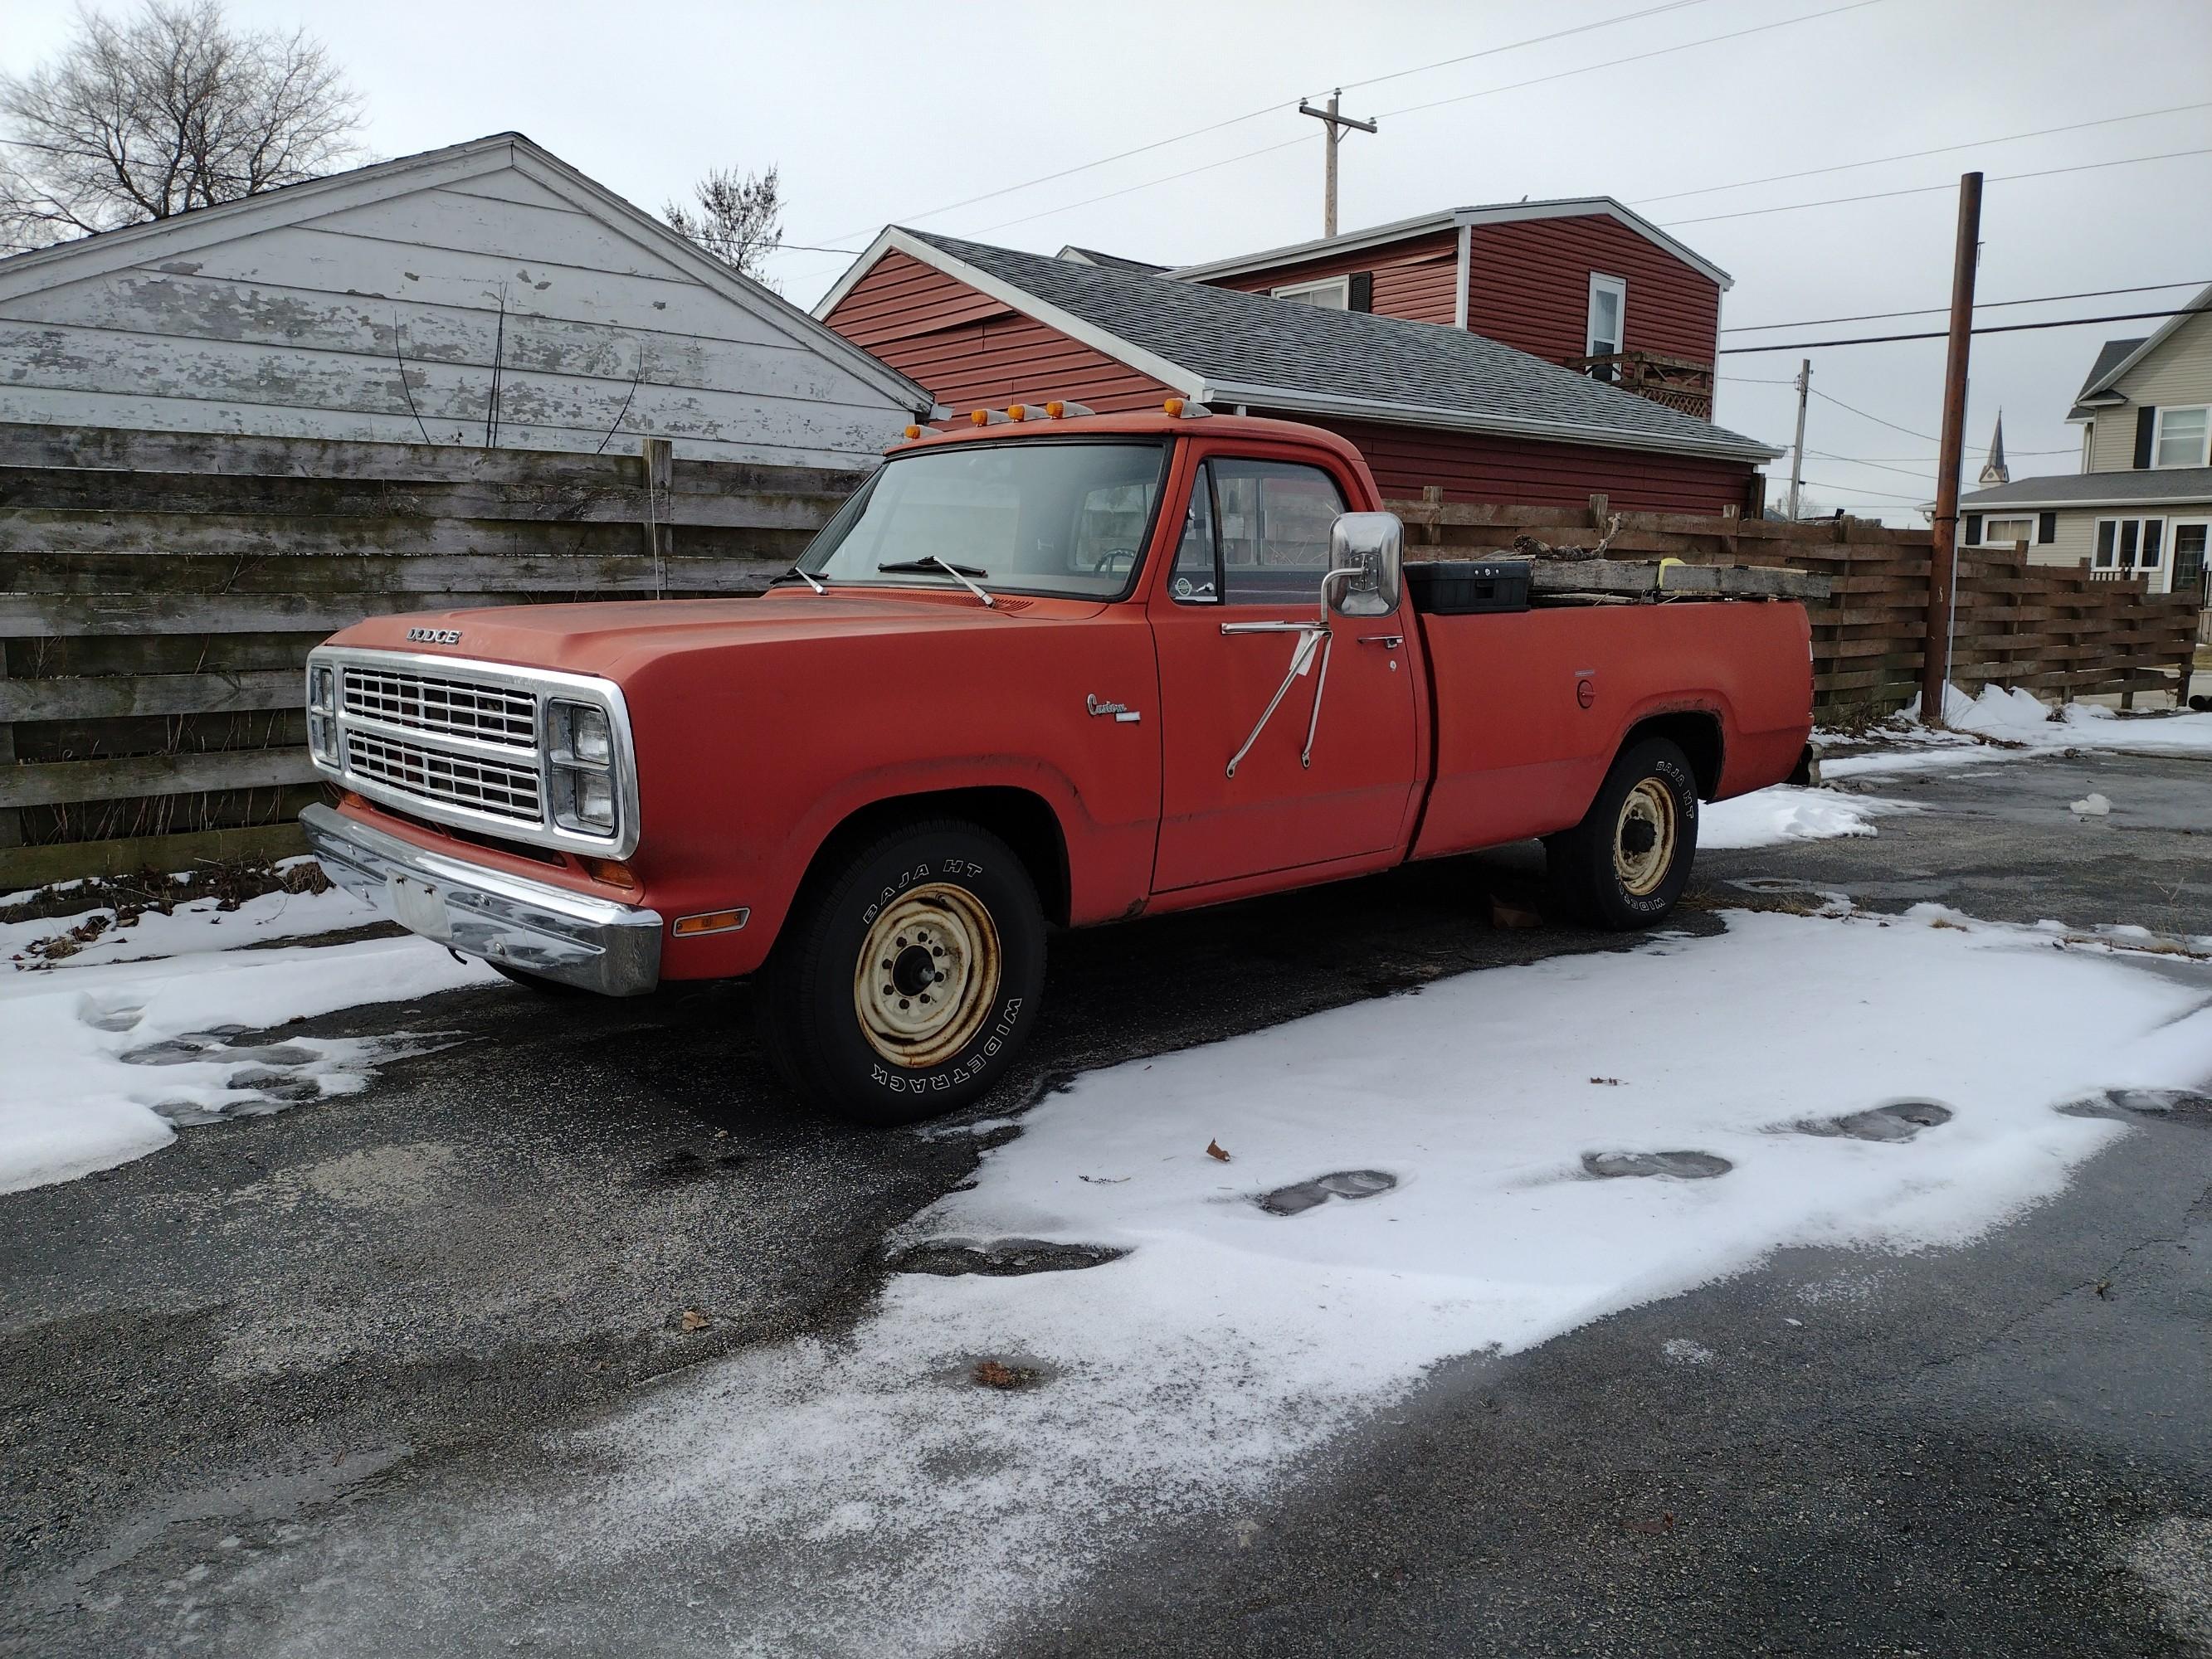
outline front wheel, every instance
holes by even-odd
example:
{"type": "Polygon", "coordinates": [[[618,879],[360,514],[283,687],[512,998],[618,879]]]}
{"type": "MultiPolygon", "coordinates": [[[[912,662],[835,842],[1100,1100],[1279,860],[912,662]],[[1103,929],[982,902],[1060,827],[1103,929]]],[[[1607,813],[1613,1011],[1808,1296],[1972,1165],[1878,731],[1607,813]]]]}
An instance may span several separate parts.
{"type": "Polygon", "coordinates": [[[1697,842],[1698,801],[1694,775],[1684,752],[1669,739],[1650,738],[1629,746],[1614,762],[1581,823],[1546,841],[1551,878],[1560,898],[1581,919],[1608,929],[1625,930],[1647,926],[1666,916],[1679,898],[1690,876],[1697,842]]]}
{"type": "Polygon", "coordinates": [[[895,830],[853,851],[800,901],[769,964],[761,1005],[763,1038],[777,1069],[805,1099],[855,1121],[881,1127],[914,1121],[952,1109],[976,1097],[1003,1078],[1036,1020],[1045,962],[1045,922],[1033,882],[1020,860],[1000,837],[966,822],[938,819],[895,830]]]}

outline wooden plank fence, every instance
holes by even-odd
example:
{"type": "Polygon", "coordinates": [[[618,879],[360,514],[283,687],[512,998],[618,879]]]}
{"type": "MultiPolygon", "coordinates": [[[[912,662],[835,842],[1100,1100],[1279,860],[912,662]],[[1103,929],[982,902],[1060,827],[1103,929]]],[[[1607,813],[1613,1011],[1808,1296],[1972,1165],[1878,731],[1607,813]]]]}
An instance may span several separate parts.
{"type": "MultiPolygon", "coordinates": [[[[296,811],[321,791],[305,756],[301,671],[307,651],[327,634],[368,615],[463,605],[755,593],[783,568],[860,479],[856,473],[673,459],[662,439],[636,454],[604,455],[0,424],[0,890],[92,873],[297,851],[296,811]]],[[[1812,526],[1629,514],[1612,546],[1626,558],[1668,554],[1698,564],[1783,564],[1832,577],[1833,596],[1814,608],[1817,699],[1829,717],[1897,708],[1917,685],[1929,537],[1849,521],[1812,526]]],[[[2146,599],[2141,586],[2027,563],[2024,551],[1970,555],[1961,587],[1954,680],[2017,685],[2061,696],[2166,687],[2188,659],[2196,611],[2185,601],[2146,599]]],[[[1389,504],[1407,520],[1413,557],[1506,549],[1518,534],[1585,544],[1612,516],[1599,496],[1585,510],[1448,504],[1433,496],[1389,504]]]]}
{"type": "MultiPolygon", "coordinates": [[[[1781,565],[1831,577],[1831,598],[1809,606],[1814,637],[1815,706],[1826,720],[1893,713],[1917,694],[1922,659],[1931,538],[1926,530],[1895,530],[1855,520],[1802,523],[1624,513],[1609,552],[1615,557],[1675,556],[1694,564],[1781,565]]],[[[2006,550],[1962,550],[1949,678],[1969,693],[1992,684],[2061,699],[2118,693],[2130,705],[2139,691],[2187,690],[2199,610],[2191,597],[2149,594],[2142,580],[2111,580],[2077,568],[2032,563],[2024,542],[2006,550]]],[[[1462,557],[1508,551],[1519,535],[1563,545],[1594,544],[1615,518],[1602,495],[1581,510],[1444,503],[1433,490],[1425,499],[1388,503],[1408,525],[1408,558],[1462,557]]]]}
{"type": "Polygon", "coordinates": [[[0,424],[0,891],[88,873],[185,866],[201,858],[279,855],[299,849],[296,811],[321,791],[304,750],[301,669],[307,650],[330,633],[372,614],[477,605],[756,593],[791,561],[864,474],[675,459],[665,440],[647,440],[641,453],[606,455],[0,424]]]}

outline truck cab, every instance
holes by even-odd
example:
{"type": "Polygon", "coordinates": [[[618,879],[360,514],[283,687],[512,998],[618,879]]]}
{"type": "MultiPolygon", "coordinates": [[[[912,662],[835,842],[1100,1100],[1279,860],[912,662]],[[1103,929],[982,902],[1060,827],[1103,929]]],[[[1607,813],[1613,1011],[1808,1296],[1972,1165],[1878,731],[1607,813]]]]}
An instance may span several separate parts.
{"type": "Polygon", "coordinates": [[[1048,927],[1088,926],[1366,873],[1404,861],[1544,836],[1568,901],[1607,926],[1638,926],[1666,913],[1689,874],[1698,803],[1787,777],[1810,726],[1809,634],[1798,605],[1632,604],[1447,614],[1418,609],[1403,574],[1403,533],[1349,442],[1310,426],[1221,415],[1174,401],[1158,413],[1097,416],[1060,404],[984,411],[952,433],[911,431],[769,592],[753,599],[522,607],[371,619],[318,649],[307,670],[311,749],[340,798],[304,816],[312,843],[335,879],[526,986],[634,995],[668,981],[761,975],[767,1048],[805,1096],[868,1121],[901,1121],[958,1105],[1000,1078],[1036,1019],[1048,927]]]}

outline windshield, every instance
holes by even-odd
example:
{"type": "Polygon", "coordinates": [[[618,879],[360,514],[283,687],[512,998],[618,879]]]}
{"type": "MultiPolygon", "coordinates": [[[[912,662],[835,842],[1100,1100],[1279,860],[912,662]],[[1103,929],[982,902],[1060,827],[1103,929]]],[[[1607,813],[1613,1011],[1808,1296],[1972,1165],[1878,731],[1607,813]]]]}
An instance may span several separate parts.
{"type": "Polygon", "coordinates": [[[911,453],[887,462],[817,536],[799,561],[799,568],[832,583],[957,585],[955,577],[930,562],[941,558],[988,589],[1097,599],[1120,598],[1131,585],[1161,486],[1165,453],[1164,442],[1024,441],[1005,445],[961,445],[911,453]]]}

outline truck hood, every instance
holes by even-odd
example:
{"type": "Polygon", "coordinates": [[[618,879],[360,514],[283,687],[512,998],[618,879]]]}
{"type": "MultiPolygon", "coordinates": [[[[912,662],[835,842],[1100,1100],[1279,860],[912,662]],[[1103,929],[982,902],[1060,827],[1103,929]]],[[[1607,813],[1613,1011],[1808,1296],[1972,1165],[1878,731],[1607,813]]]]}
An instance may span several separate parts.
{"type": "Polygon", "coordinates": [[[499,662],[621,679],[668,655],[757,641],[1006,629],[1095,616],[1105,607],[1098,602],[1004,594],[988,610],[967,594],[890,589],[816,596],[802,589],[781,589],[760,598],[543,605],[419,612],[369,618],[332,636],[328,644],[499,662]],[[410,629],[458,635],[457,640],[409,638],[410,629]]]}

